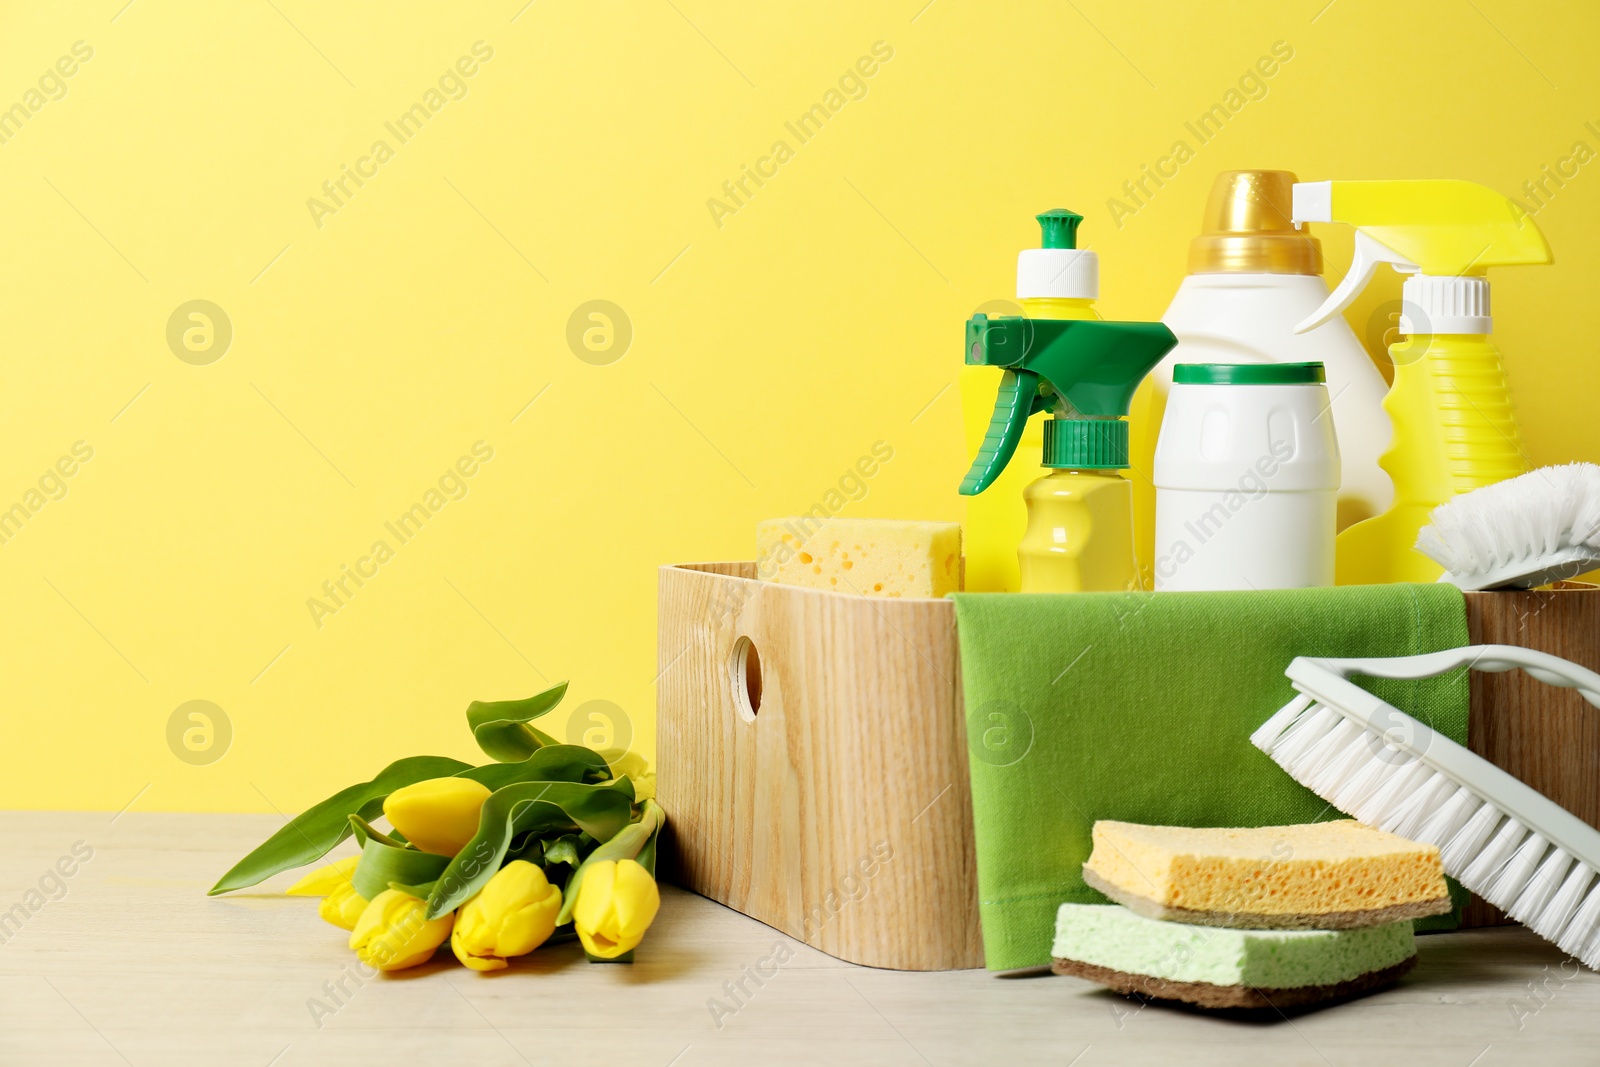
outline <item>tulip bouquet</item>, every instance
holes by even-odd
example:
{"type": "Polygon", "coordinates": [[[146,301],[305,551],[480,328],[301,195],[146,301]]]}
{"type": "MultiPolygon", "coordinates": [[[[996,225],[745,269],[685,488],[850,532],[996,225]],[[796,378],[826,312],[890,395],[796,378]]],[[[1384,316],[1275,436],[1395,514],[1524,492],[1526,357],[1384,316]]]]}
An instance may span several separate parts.
{"type": "Polygon", "coordinates": [[[564,683],[522,701],[472,702],[466,716],[478,745],[494,761],[477,767],[448,757],[414,756],[391,763],[370,780],[348,787],[295,817],[227,872],[209,892],[214,895],[255,885],[270,876],[317,861],[353,833],[362,851],[307,874],[288,893],[322,897],[318,914],[331,924],[351,931],[349,943],[366,965],[386,972],[425,963],[447,939],[460,962],[477,971],[492,971],[548,942],[578,938],[591,961],[629,961],[660,906],[654,877],[656,845],[666,815],[653,799],[653,779],[637,756],[560,743],[529,724],[555,707],[566,693],[564,683]],[[371,825],[380,813],[388,820],[388,832],[371,825]]]}

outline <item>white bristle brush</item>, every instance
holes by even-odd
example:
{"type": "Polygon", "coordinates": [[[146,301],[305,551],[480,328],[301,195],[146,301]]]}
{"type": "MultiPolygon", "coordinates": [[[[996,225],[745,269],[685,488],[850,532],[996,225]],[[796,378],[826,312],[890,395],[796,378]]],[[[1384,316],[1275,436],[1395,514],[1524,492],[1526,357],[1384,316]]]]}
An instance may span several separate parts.
{"type": "Polygon", "coordinates": [[[1405,679],[1427,678],[1461,666],[1490,672],[1520,668],[1542,682],[1577,689],[1587,702],[1600,708],[1600,674],[1551,655],[1514,646],[1484,645],[1404,657],[1355,659],[1294,658],[1286,672],[1299,695],[1254,732],[1250,740],[1299,781],[1333,805],[1369,825],[1439,847],[1444,870],[1485,899],[1591,968],[1600,969],[1600,832],[1496,766],[1349,681],[1349,675],[1405,679]]]}
{"type": "Polygon", "coordinates": [[[1466,590],[1512,587],[1531,588],[1575,576],[1600,566],[1600,467],[1586,462],[1542,468],[1462,494],[1432,510],[1430,524],[1420,529],[1415,548],[1445,568],[1441,579],[1466,590]]]}

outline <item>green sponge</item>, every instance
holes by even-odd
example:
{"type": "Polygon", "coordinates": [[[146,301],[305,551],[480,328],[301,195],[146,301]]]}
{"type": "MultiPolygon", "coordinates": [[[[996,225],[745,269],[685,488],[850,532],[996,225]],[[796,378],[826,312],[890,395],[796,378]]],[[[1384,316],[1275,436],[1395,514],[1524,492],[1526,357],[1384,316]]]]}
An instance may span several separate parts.
{"type": "Polygon", "coordinates": [[[1059,908],[1053,954],[1055,972],[1088,978],[1122,992],[1162,999],[1174,999],[1214,1008],[1280,1008],[1349,997],[1388,984],[1416,963],[1411,921],[1347,930],[1253,930],[1220,928],[1147,919],[1118,905],[1065,904],[1059,908]]]}

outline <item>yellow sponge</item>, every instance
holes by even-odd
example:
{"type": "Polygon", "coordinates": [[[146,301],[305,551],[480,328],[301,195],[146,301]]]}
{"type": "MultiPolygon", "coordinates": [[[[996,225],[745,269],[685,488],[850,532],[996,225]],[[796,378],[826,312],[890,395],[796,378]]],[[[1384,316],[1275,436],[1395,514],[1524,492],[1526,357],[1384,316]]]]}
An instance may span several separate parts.
{"type": "Polygon", "coordinates": [[[1244,829],[1153,826],[1102,820],[1093,825],[1093,852],[1083,868],[1086,883],[1126,907],[1148,917],[1204,925],[1255,928],[1347,929],[1448,912],[1451,906],[1438,850],[1349,820],[1300,825],[1244,829]]]}
{"type": "Polygon", "coordinates": [[[813,518],[803,517],[764,520],[757,525],[758,576],[769,581],[874,597],[941,597],[960,588],[961,535],[958,523],[872,519],[813,518]]]}

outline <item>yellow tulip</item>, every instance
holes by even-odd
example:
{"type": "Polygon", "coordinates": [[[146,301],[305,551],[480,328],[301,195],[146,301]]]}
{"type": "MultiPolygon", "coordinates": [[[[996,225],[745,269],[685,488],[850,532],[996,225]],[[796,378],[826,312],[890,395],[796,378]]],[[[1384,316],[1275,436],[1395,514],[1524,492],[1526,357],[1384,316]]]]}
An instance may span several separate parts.
{"type": "Polygon", "coordinates": [[[333,863],[317,868],[304,876],[285,891],[286,895],[327,896],[341,886],[348,886],[361,857],[359,854],[343,858],[333,863]]]}
{"type": "Polygon", "coordinates": [[[562,891],[549,884],[540,866],[517,859],[496,872],[480,891],[460,907],[451,937],[452,950],[461,963],[477,971],[490,971],[506,968],[506,957],[525,955],[545,942],[553,933],[562,903],[562,891]]]}
{"type": "Polygon", "coordinates": [[[635,859],[605,860],[589,864],[585,869],[572,914],[576,931],[585,949],[596,958],[611,959],[630,951],[639,944],[658,911],[660,903],[659,891],[652,876],[635,859]]]}
{"type": "Polygon", "coordinates": [[[608,749],[599,752],[608,763],[613,780],[625,775],[629,776],[634,786],[636,803],[642,803],[646,800],[655,798],[655,774],[646,758],[630,750],[608,749]]]}
{"type": "Polygon", "coordinates": [[[656,796],[656,776],[653,771],[649,771],[634,779],[636,801],[641,803],[646,800],[653,800],[656,796]]]}
{"type": "Polygon", "coordinates": [[[458,777],[442,777],[415,783],[394,791],[384,802],[383,809],[392,827],[421,850],[453,857],[477,832],[482,805],[492,793],[487,787],[471,779],[458,777]]]}
{"type": "Polygon", "coordinates": [[[351,933],[349,945],[366,964],[381,971],[399,970],[425,962],[450,935],[454,920],[454,912],[433,920],[426,919],[426,906],[424,901],[394,889],[387,889],[376,895],[362,912],[351,933]]]}
{"type": "Polygon", "coordinates": [[[367,899],[359,895],[354,888],[351,879],[361,857],[357,855],[345,858],[312,871],[286,890],[286,895],[323,896],[318,908],[318,914],[324,921],[346,930],[351,930],[368,903],[367,899]]]}
{"type": "Polygon", "coordinates": [[[347,883],[328,894],[319,904],[318,914],[325,922],[345,930],[353,930],[357,922],[369,904],[368,900],[358,894],[352,885],[347,883]]]}

